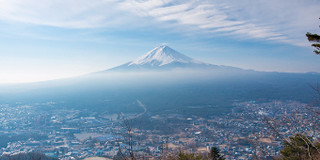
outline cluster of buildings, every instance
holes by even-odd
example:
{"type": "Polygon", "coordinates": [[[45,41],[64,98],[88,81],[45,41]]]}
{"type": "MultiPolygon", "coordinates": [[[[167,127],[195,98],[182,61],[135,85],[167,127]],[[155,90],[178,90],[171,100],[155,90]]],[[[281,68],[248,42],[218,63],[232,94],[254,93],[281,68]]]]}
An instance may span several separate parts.
{"type": "MultiPolygon", "coordinates": [[[[0,106],[0,155],[5,154],[15,154],[23,152],[39,152],[44,153],[49,156],[65,159],[80,159],[95,156],[102,156],[111,158],[115,156],[121,156],[119,150],[125,155],[128,151],[128,137],[132,135],[132,144],[134,152],[139,156],[149,159],[155,159],[182,151],[187,152],[201,154],[206,154],[210,151],[211,147],[218,147],[226,159],[253,159],[257,157],[267,158],[268,157],[278,155],[282,147],[282,138],[290,136],[298,132],[313,136],[319,138],[318,132],[313,132],[319,129],[307,105],[293,101],[274,101],[266,103],[258,103],[251,101],[247,102],[235,103],[232,112],[208,117],[203,117],[190,114],[185,115],[177,114],[158,114],[145,112],[135,117],[133,113],[129,117],[140,118],[140,120],[152,123],[152,127],[123,125],[124,120],[123,115],[119,114],[101,113],[88,110],[80,110],[60,108],[53,102],[42,104],[23,105],[19,104],[12,106],[4,104],[0,106]]],[[[128,118],[128,123],[135,120],[128,118]]]]}

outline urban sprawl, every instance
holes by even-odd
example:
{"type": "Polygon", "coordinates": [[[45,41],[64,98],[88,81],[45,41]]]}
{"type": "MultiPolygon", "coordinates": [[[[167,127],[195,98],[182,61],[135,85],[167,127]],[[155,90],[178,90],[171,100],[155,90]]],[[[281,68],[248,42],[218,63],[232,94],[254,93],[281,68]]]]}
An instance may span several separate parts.
{"type": "MultiPolygon", "coordinates": [[[[14,154],[30,152],[40,152],[53,157],[57,157],[61,159],[80,159],[95,156],[100,156],[112,158],[119,153],[119,147],[125,152],[126,144],[127,128],[121,124],[126,120],[133,121],[132,128],[134,151],[138,156],[142,156],[147,159],[159,159],[164,156],[182,151],[189,153],[205,154],[214,146],[218,148],[226,159],[252,159],[256,157],[261,157],[266,158],[270,156],[278,155],[282,147],[282,140],[280,134],[284,137],[288,137],[296,133],[304,133],[310,135],[316,125],[313,124],[312,117],[308,111],[308,105],[293,101],[274,101],[266,103],[257,103],[253,101],[247,102],[237,102],[230,113],[215,115],[206,118],[189,114],[190,115],[172,114],[152,114],[147,112],[132,114],[112,114],[107,112],[101,113],[86,110],[64,109],[55,109],[58,104],[51,102],[28,105],[21,104],[11,105],[4,104],[0,105],[0,134],[1,142],[0,154],[14,154]],[[169,127],[174,128],[171,133],[163,133],[162,128],[156,129],[148,129],[140,126],[134,122],[138,116],[142,116],[155,125],[159,123],[165,124],[169,127]],[[39,108],[49,108],[48,110],[39,108]]],[[[314,136],[319,137],[316,132],[314,136]]]]}

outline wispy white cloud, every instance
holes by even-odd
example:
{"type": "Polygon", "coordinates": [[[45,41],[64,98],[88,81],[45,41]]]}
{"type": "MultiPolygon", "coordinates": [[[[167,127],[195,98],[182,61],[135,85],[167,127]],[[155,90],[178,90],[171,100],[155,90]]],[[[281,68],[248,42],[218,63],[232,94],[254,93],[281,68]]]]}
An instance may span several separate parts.
{"type": "Polygon", "coordinates": [[[235,37],[268,40],[289,43],[296,45],[306,45],[304,34],[307,31],[315,31],[311,28],[316,28],[317,24],[318,9],[320,8],[320,2],[316,0],[311,0],[307,2],[296,0],[255,0],[257,1],[245,0],[238,1],[230,0],[226,0],[222,1],[218,0],[157,0],[84,0],[22,0],[0,0],[0,19],[8,21],[15,21],[34,24],[72,28],[86,28],[109,27],[115,27],[125,29],[132,27],[156,25],[155,27],[159,27],[163,26],[171,28],[177,31],[191,29],[210,34],[214,34],[218,33],[223,35],[235,37]]]}
{"type": "Polygon", "coordinates": [[[101,0],[53,0],[40,0],[42,1],[34,0],[0,0],[0,19],[8,21],[16,21],[31,24],[45,25],[50,26],[70,28],[85,28],[108,27],[114,27],[128,22],[131,18],[130,14],[122,11],[121,12],[116,8],[118,1],[114,0],[107,0],[109,1],[101,0]]]}
{"type": "Polygon", "coordinates": [[[285,0],[281,1],[273,0],[266,1],[260,0],[253,2],[249,0],[239,1],[227,0],[223,1],[213,0],[209,1],[207,0],[199,1],[195,0],[191,1],[161,1],[156,5],[148,6],[149,3],[144,1],[140,2],[136,0],[127,0],[122,2],[122,5],[135,4],[128,8],[127,9],[139,15],[154,17],[155,20],[165,22],[170,22],[169,25],[173,23],[175,27],[180,25],[180,29],[186,26],[190,27],[191,26],[203,31],[208,31],[211,33],[222,33],[225,35],[234,35],[243,38],[250,38],[261,39],[284,42],[302,46],[306,45],[304,34],[308,29],[312,30],[312,26],[317,19],[317,15],[316,13],[320,7],[320,2],[313,0],[307,3],[297,0],[285,0]],[[306,19],[302,17],[307,16],[306,19]]]}

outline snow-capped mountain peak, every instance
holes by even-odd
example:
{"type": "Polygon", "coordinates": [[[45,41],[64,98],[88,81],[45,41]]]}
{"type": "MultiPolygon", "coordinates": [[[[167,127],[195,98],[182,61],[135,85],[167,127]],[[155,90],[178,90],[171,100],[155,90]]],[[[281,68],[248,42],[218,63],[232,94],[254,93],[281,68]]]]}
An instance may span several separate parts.
{"type": "Polygon", "coordinates": [[[180,53],[169,47],[165,45],[163,45],[153,49],[147,53],[138,58],[134,60],[119,66],[110,69],[107,71],[144,71],[149,70],[147,71],[154,70],[170,70],[179,68],[182,69],[182,68],[189,69],[199,69],[218,68],[218,66],[198,61],[180,53]]]}
{"type": "Polygon", "coordinates": [[[167,46],[163,45],[155,48],[144,55],[130,62],[129,62],[128,66],[135,65],[144,65],[148,64],[152,66],[163,66],[172,63],[185,63],[183,64],[192,63],[201,63],[197,61],[178,52],[167,46]]]}

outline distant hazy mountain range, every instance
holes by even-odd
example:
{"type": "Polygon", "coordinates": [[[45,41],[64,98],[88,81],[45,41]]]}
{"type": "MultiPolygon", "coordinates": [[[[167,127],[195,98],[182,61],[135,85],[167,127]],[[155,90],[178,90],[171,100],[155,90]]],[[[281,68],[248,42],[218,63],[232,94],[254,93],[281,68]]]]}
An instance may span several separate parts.
{"type": "Polygon", "coordinates": [[[122,65],[107,70],[72,78],[43,82],[23,84],[8,86],[0,86],[0,102],[3,104],[11,104],[16,105],[16,102],[27,104],[54,102],[61,102],[59,106],[78,109],[90,109],[103,112],[107,111],[111,113],[130,112],[145,112],[137,103],[137,99],[147,106],[148,112],[157,114],[162,113],[167,113],[196,114],[203,116],[209,116],[213,114],[218,114],[231,111],[234,102],[253,101],[262,102],[276,100],[294,100],[304,102],[309,102],[313,100],[314,96],[312,88],[308,85],[313,85],[318,84],[320,77],[320,73],[295,73],[261,72],[241,69],[232,67],[209,64],[195,60],[176,51],[167,46],[159,46],[138,58],[122,65]]]}
{"type": "MultiPolygon", "coordinates": [[[[106,71],[134,71],[155,70],[169,70],[179,68],[196,69],[207,68],[227,68],[224,66],[219,66],[202,62],[194,59],[182,54],[167,46],[163,45],[155,48],[150,51],[149,52],[134,60],[124,64],[108,70],[106,71]]],[[[232,67],[226,67],[229,68],[234,68],[232,67]]]]}

